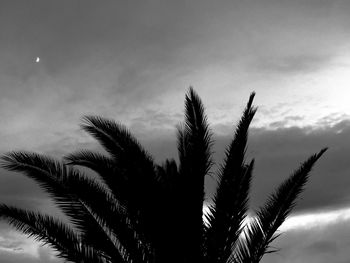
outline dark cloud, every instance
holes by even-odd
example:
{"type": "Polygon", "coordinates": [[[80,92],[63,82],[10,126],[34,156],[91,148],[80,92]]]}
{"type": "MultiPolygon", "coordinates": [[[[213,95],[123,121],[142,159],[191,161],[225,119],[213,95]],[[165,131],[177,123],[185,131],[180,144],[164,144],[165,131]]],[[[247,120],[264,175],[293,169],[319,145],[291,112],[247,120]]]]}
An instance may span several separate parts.
{"type": "Polygon", "coordinates": [[[41,191],[37,184],[28,178],[24,175],[16,173],[6,171],[1,168],[0,181],[0,190],[1,202],[6,202],[10,201],[16,205],[23,205],[22,202],[24,202],[24,206],[28,208],[34,208],[38,207],[41,199],[45,199],[45,196],[41,194],[41,191]]]}
{"type": "Polygon", "coordinates": [[[255,177],[253,183],[253,199],[257,203],[261,203],[267,193],[271,191],[273,186],[277,186],[279,182],[293,171],[304,160],[311,154],[317,152],[322,148],[327,146],[329,149],[316,165],[311,175],[310,181],[307,185],[298,206],[298,209],[323,209],[334,206],[348,206],[350,201],[350,196],[348,192],[348,187],[350,183],[348,175],[350,171],[348,164],[348,154],[350,151],[350,144],[347,139],[350,135],[350,121],[343,121],[337,125],[319,130],[310,130],[310,128],[296,128],[280,129],[273,131],[256,130],[252,132],[249,149],[249,153],[256,158],[256,162],[255,177]],[[343,128],[339,133],[339,127],[343,128]]]}
{"type": "Polygon", "coordinates": [[[336,243],[326,240],[321,240],[323,241],[318,241],[308,246],[304,249],[306,253],[315,254],[313,255],[326,254],[334,255],[337,253],[338,249],[336,243]]]}

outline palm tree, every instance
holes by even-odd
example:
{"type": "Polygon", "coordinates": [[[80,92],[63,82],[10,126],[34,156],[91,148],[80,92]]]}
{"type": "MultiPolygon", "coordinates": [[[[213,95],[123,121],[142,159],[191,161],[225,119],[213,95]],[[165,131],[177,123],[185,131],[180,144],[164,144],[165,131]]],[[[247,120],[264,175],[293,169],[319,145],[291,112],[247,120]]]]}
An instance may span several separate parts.
{"type": "Polygon", "coordinates": [[[106,150],[107,154],[84,150],[66,156],[63,163],[42,155],[26,152],[12,152],[2,156],[2,167],[11,171],[18,171],[35,180],[43,190],[47,192],[69,220],[67,224],[61,219],[2,204],[0,208],[0,218],[6,220],[20,231],[50,246],[57,251],[59,257],[71,262],[108,262],[156,263],[160,262],[251,263],[259,262],[264,254],[272,251],[269,245],[277,237],[276,232],[293,208],[308,179],[310,170],[326,149],[322,150],[305,161],[288,179],[284,181],[268,199],[267,203],[246,223],[250,185],[255,160],[246,161],[245,154],[247,146],[248,128],[257,110],[252,105],[255,93],[252,93],[231,142],[226,150],[226,156],[217,174],[218,187],[207,214],[203,214],[205,176],[212,174],[212,135],[210,131],[202,102],[191,87],[185,99],[185,122],[178,127],[177,137],[178,141],[179,165],[172,159],[168,159],[161,165],[156,165],[151,157],[125,127],[111,120],[94,116],[85,116],[81,127],[96,139],[106,150]],[[76,167],[86,167],[97,173],[96,177],[87,176],[76,167]]]}

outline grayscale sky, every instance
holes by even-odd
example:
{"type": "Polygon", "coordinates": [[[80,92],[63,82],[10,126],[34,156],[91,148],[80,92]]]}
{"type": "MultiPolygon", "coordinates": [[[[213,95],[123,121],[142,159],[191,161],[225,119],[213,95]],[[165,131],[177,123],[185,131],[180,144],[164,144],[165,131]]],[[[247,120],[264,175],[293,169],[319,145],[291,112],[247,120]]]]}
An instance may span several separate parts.
{"type": "MultiPolygon", "coordinates": [[[[262,204],[270,192],[308,156],[326,146],[331,147],[313,170],[311,179],[293,215],[282,228],[283,234],[275,244],[281,251],[265,257],[263,262],[308,263],[344,263],[350,261],[350,51],[350,1],[346,0],[229,0],[225,1],[197,0],[92,1],[86,0],[0,0],[0,154],[14,150],[26,150],[49,154],[57,158],[81,148],[99,149],[96,143],[79,129],[82,115],[93,114],[115,119],[127,125],[159,163],[167,157],[176,157],[175,126],[182,120],[184,96],[189,86],[193,86],[204,102],[215,139],[215,158],[219,164],[234,127],[251,92],[257,91],[255,103],[259,108],[250,135],[248,155],[256,158],[251,204],[254,209],[262,204]]],[[[21,175],[0,170],[0,201],[36,210],[57,213],[48,199],[33,182],[21,175]]],[[[50,250],[24,237],[2,221],[0,225],[0,262],[56,262],[50,250]]],[[[209,195],[215,186],[207,179],[207,188],[209,195]]]]}

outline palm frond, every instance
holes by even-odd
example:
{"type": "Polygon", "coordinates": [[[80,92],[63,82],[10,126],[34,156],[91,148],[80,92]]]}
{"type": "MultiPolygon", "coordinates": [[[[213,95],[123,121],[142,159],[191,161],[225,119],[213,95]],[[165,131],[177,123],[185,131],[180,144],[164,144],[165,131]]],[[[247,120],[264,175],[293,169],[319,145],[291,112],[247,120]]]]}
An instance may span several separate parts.
{"type": "Polygon", "coordinates": [[[98,251],[83,242],[75,231],[60,221],[50,216],[45,215],[1,204],[0,207],[0,218],[4,219],[17,229],[30,237],[32,237],[36,240],[48,245],[58,253],[57,256],[66,260],[73,262],[88,262],[92,263],[96,262],[103,263],[109,262],[109,259],[98,251]]]}
{"type": "Polygon", "coordinates": [[[259,262],[264,254],[269,252],[269,244],[279,236],[274,234],[280,226],[285,220],[296,204],[296,199],[303,190],[305,185],[308,180],[310,172],[315,163],[327,149],[325,148],[318,153],[313,155],[306,160],[290,177],[285,180],[269,198],[267,202],[258,212],[252,223],[245,229],[244,235],[239,246],[238,247],[236,255],[233,256],[234,262],[245,263],[255,263],[259,262]]]}
{"type": "Polygon", "coordinates": [[[180,164],[179,169],[181,184],[178,190],[181,194],[180,200],[181,204],[181,212],[182,216],[179,220],[186,239],[182,241],[184,252],[193,261],[201,260],[202,255],[203,233],[204,229],[203,218],[204,184],[204,180],[212,165],[211,148],[212,141],[211,134],[204,111],[204,107],[200,99],[191,87],[185,99],[185,122],[178,129],[178,147],[180,164]]]}
{"type": "Polygon", "coordinates": [[[119,249],[121,249],[126,256],[136,262],[142,262],[145,257],[150,257],[149,253],[147,250],[147,243],[137,232],[124,207],[120,206],[118,201],[103,187],[94,180],[81,175],[75,171],[75,173],[68,177],[64,183],[70,187],[71,189],[90,211],[91,213],[113,240],[113,243],[118,244],[119,249]]]}
{"type": "Polygon", "coordinates": [[[221,201],[221,203],[216,203],[210,207],[210,212],[207,219],[209,225],[206,232],[206,246],[207,252],[206,256],[207,262],[228,262],[234,252],[243,228],[243,224],[248,208],[248,197],[254,164],[254,159],[244,169],[243,174],[240,179],[242,180],[230,188],[232,192],[227,192],[226,199],[221,201]]]}
{"type": "Polygon", "coordinates": [[[204,107],[199,97],[191,87],[185,99],[185,121],[182,127],[183,130],[179,129],[178,144],[183,146],[179,153],[184,152],[185,158],[180,158],[180,171],[188,169],[195,170],[199,168],[198,175],[200,181],[209,171],[212,165],[211,149],[212,141],[212,135],[207,122],[207,116],[206,118],[204,107]],[[188,167],[190,163],[193,167],[188,167]],[[194,163],[190,162],[194,160],[194,163]]]}
{"type": "MultiPolygon", "coordinates": [[[[114,165],[118,170],[118,175],[125,180],[124,185],[120,185],[120,187],[124,187],[124,191],[127,195],[125,199],[128,202],[127,207],[129,214],[138,214],[142,209],[142,213],[149,222],[153,208],[149,206],[154,200],[156,198],[155,193],[157,193],[159,185],[155,172],[155,166],[151,157],[142,147],[136,139],[130,133],[125,127],[111,120],[99,117],[91,116],[86,116],[82,125],[82,128],[89,133],[100,142],[103,147],[109,152],[114,161],[114,165]]],[[[124,180],[116,180],[116,183],[120,183],[124,180]]]]}
{"type": "Polygon", "coordinates": [[[64,157],[66,161],[67,165],[76,165],[85,167],[90,169],[98,174],[101,179],[111,191],[115,197],[119,202],[123,203],[127,202],[129,193],[129,189],[128,180],[123,172],[119,169],[115,160],[102,154],[95,152],[87,150],[83,150],[78,152],[70,154],[64,157]]]}
{"type": "Polygon", "coordinates": [[[208,222],[209,226],[206,232],[207,252],[207,260],[210,262],[225,262],[229,259],[235,244],[241,232],[241,225],[245,217],[248,208],[247,204],[250,187],[250,182],[252,177],[253,161],[248,165],[245,164],[245,155],[247,144],[249,126],[256,112],[256,108],[252,106],[255,93],[252,93],[245,109],[236,129],[234,137],[226,152],[226,157],[218,175],[218,187],[213,200],[213,205],[210,209],[210,213],[208,217],[208,222]]]}
{"type": "Polygon", "coordinates": [[[144,169],[148,170],[153,171],[154,167],[153,160],[150,155],[146,152],[135,138],[131,134],[127,129],[127,128],[113,121],[108,119],[95,116],[85,116],[83,120],[82,128],[100,142],[103,147],[110,153],[112,157],[118,160],[118,164],[122,166],[121,161],[128,161],[127,164],[132,165],[136,163],[144,169]],[[132,157],[132,159],[126,160],[132,157]]]}
{"type": "MultiPolygon", "coordinates": [[[[130,181],[135,181],[133,187],[137,188],[137,185],[149,186],[150,188],[156,181],[154,170],[154,165],[153,160],[149,154],[145,151],[136,139],[130,133],[125,127],[111,120],[99,117],[90,116],[86,116],[82,125],[82,128],[96,138],[106,150],[110,153],[114,160],[113,165],[119,169],[123,176],[130,181]]],[[[142,191],[142,188],[138,188],[137,191],[142,191]]]]}
{"type": "Polygon", "coordinates": [[[126,180],[128,179],[122,177],[119,173],[114,160],[99,153],[86,150],[71,154],[65,157],[69,165],[80,165],[91,169],[97,173],[112,192],[113,194],[108,193],[100,186],[86,177],[70,178],[69,185],[73,187],[74,191],[83,199],[95,215],[98,215],[99,219],[111,229],[123,246],[128,248],[127,252],[134,262],[142,262],[141,259],[145,257],[151,257],[147,251],[147,241],[143,240],[136,231],[131,218],[129,216],[126,207],[123,205],[128,202],[129,189],[126,180]]]}
{"type": "Polygon", "coordinates": [[[94,215],[73,189],[65,182],[72,180],[77,176],[78,172],[48,157],[33,153],[23,152],[13,152],[1,157],[2,163],[2,167],[8,170],[21,172],[36,181],[42,189],[46,191],[65,214],[69,217],[71,221],[77,229],[83,233],[84,241],[93,246],[100,249],[111,257],[122,259],[122,252],[118,246],[105,231],[100,219],[94,215]]]}

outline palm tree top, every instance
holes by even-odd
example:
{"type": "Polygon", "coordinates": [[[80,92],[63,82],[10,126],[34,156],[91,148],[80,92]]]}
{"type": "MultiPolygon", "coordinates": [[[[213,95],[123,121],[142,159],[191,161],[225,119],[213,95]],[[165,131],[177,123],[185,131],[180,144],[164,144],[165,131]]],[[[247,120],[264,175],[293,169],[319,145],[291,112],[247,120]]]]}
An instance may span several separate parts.
{"type": "Polygon", "coordinates": [[[247,160],[246,155],[249,127],[257,111],[253,104],[255,93],[251,94],[231,140],[225,151],[225,157],[218,171],[212,174],[212,149],[213,141],[204,106],[194,89],[190,88],[185,97],[185,119],[177,128],[177,145],[179,160],[167,159],[161,164],[156,164],[151,156],[126,127],[112,120],[96,116],[84,116],[81,128],[95,138],[107,152],[103,154],[88,150],[82,150],[65,156],[62,162],[46,156],[29,152],[11,152],[1,156],[1,166],[7,170],[19,172],[36,181],[43,190],[48,193],[55,203],[70,220],[69,224],[63,223],[62,219],[2,204],[0,208],[0,218],[6,221],[20,231],[50,246],[57,251],[57,256],[69,262],[142,263],[182,263],[192,262],[215,263],[255,263],[260,261],[264,254],[272,251],[270,247],[271,242],[277,238],[276,232],[295,206],[298,197],[304,189],[313,166],[326,150],[326,148],[311,156],[282,183],[269,197],[250,222],[245,221],[248,211],[249,196],[254,167],[254,159],[247,160]],[[205,190],[205,177],[209,175],[216,177],[218,182],[216,192],[209,206],[208,213],[203,214],[205,190]],[[96,178],[92,178],[81,171],[78,167],[84,167],[96,172],[96,178]]]}

